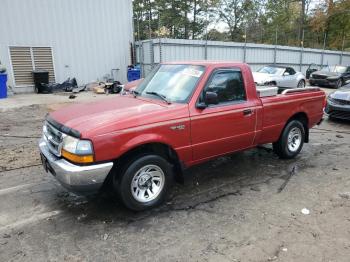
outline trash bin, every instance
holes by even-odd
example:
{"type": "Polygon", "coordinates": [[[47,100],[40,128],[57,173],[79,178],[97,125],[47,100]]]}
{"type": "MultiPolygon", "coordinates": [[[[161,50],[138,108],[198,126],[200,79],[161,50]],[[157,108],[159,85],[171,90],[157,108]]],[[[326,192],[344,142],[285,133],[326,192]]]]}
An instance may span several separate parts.
{"type": "Polygon", "coordinates": [[[128,82],[129,82],[140,79],[141,75],[141,71],[139,67],[129,67],[128,69],[127,76],[128,82]]]}
{"type": "Polygon", "coordinates": [[[0,99],[7,98],[7,74],[0,73],[0,99]]]}
{"type": "Polygon", "coordinates": [[[35,86],[35,92],[37,93],[41,93],[45,91],[47,91],[43,84],[49,84],[49,72],[45,70],[36,70],[32,72],[33,74],[33,78],[35,86]]]}

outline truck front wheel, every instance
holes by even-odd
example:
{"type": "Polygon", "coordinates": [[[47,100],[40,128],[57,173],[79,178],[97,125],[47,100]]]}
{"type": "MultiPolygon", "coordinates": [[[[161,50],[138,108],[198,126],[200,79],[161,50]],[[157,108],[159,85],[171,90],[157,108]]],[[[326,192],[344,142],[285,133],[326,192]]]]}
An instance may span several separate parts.
{"type": "Polygon", "coordinates": [[[114,186],[121,200],[126,207],[132,210],[139,211],[149,209],[159,205],[165,201],[169,187],[172,181],[173,174],[172,167],[165,159],[157,155],[143,155],[136,158],[130,162],[122,169],[120,174],[113,179],[114,186]]]}
{"type": "Polygon", "coordinates": [[[285,127],[282,133],[282,134],[277,142],[273,143],[273,149],[274,151],[280,158],[285,159],[289,159],[293,158],[298,155],[301,150],[302,149],[305,138],[305,130],[303,125],[300,121],[296,120],[291,120],[285,127]]]}

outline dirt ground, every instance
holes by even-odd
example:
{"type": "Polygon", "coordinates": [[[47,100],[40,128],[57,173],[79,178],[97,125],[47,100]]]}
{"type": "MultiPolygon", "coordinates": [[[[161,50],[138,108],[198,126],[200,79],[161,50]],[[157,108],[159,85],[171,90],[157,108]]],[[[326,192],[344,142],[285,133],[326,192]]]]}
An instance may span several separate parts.
{"type": "Polygon", "coordinates": [[[127,210],[110,197],[103,195],[87,198],[73,195],[61,188],[50,175],[46,174],[40,164],[37,143],[46,113],[72,102],[93,100],[102,98],[91,95],[82,95],[74,100],[47,94],[48,99],[41,97],[37,103],[34,94],[27,97],[0,102],[0,261],[350,261],[350,123],[325,120],[321,125],[311,130],[310,143],[305,145],[300,155],[295,160],[281,161],[274,155],[269,145],[221,158],[187,170],[184,185],[176,184],[166,204],[152,211],[136,213],[127,210]],[[301,212],[305,208],[310,211],[308,215],[301,212]],[[28,105],[28,97],[32,99],[28,105]]]}

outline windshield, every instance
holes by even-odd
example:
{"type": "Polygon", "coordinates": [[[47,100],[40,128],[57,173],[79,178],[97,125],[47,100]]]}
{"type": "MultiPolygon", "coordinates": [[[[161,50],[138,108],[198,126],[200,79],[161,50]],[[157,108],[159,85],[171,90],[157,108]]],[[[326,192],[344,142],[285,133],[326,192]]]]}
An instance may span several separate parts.
{"type": "Polygon", "coordinates": [[[284,68],[274,67],[265,66],[265,67],[260,68],[257,72],[264,73],[275,75],[282,75],[285,70],[284,68]]]}
{"type": "Polygon", "coordinates": [[[330,66],[330,72],[343,73],[347,72],[346,71],[346,67],[342,66],[330,66]]]}
{"type": "Polygon", "coordinates": [[[204,66],[192,65],[159,65],[154,69],[136,89],[137,94],[143,97],[149,97],[157,99],[161,99],[163,98],[170,102],[186,103],[190,97],[205,69],[204,66]]]}

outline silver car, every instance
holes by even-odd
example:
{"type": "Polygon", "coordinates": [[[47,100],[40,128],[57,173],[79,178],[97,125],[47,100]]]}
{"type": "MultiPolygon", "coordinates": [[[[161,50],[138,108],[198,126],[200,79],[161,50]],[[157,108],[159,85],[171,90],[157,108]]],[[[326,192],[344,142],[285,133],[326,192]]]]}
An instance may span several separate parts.
{"type": "Polygon", "coordinates": [[[272,86],[276,86],[284,88],[304,88],[306,83],[306,79],[304,75],[300,72],[296,72],[293,68],[274,65],[271,65],[260,68],[257,72],[253,72],[254,81],[256,85],[272,86]]]}

